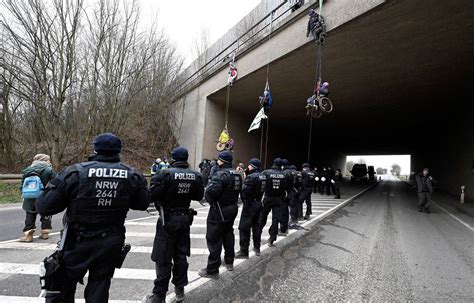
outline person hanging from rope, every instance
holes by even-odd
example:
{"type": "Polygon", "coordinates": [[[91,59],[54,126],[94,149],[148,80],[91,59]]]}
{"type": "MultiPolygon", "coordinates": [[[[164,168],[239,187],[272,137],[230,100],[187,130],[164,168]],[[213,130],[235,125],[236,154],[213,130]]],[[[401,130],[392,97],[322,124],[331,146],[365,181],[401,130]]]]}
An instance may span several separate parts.
{"type": "Polygon", "coordinates": [[[265,114],[268,114],[272,106],[273,102],[272,96],[270,88],[268,81],[267,80],[266,85],[264,91],[263,96],[260,96],[259,99],[260,107],[264,108],[265,114]]]}
{"type": "Polygon", "coordinates": [[[309,37],[311,33],[313,39],[315,40],[317,44],[322,45],[324,42],[327,35],[326,28],[326,26],[324,18],[313,9],[312,8],[309,12],[309,17],[306,36],[309,37]]]}
{"type": "Polygon", "coordinates": [[[234,146],[234,140],[231,138],[227,128],[226,126],[221,133],[217,142],[216,149],[219,151],[228,150],[232,150],[234,146]]]}
{"type": "Polygon", "coordinates": [[[327,82],[323,82],[320,87],[319,90],[319,95],[322,97],[328,97],[329,93],[329,83],[327,82]]]}
{"type": "Polygon", "coordinates": [[[228,75],[229,73],[228,80],[228,85],[231,86],[232,86],[237,77],[238,73],[237,68],[234,62],[232,61],[230,62],[229,63],[229,70],[228,75]]]}
{"type": "Polygon", "coordinates": [[[318,103],[318,99],[320,92],[321,84],[320,86],[321,80],[319,79],[316,84],[313,93],[313,95],[308,98],[306,102],[307,103],[306,107],[307,111],[307,115],[310,115],[312,111],[317,111],[319,110],[318,103]]]}
{"type": "Polygon", "coordinates": [[[312,112],[317,111],[320,109],[318,105],[320,103],[318,102],[320,98],[324,97],[328,98],[329,94],[329,82],[323,82],[320,86],[321,81],[318,81],[318,83],[314,92],[312,96],[307,99],[307,103],[306,107],[307,111],[307,115],[310,115],[312,112]]]}
{"type": "Polygon", "coordinates": [[[229,69],[227,82],[230,87],[232,87],[234,82],[236,79],[238,75],[238,71],[235,62],[235,53],[234,53],[229,64],[229,69]]]}

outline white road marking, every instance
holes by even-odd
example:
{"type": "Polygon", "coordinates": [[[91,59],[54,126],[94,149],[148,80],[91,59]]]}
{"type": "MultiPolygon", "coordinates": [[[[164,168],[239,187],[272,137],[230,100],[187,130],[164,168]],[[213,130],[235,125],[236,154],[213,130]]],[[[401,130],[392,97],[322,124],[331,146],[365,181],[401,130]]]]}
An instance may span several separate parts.
{"type": "MultiPolygon", "coordinates": [[[[324,216],[348,200],[338,200],[330,198],[319,198],[311,198],[312,209],[315,214],[311,219],[300,224],[303,226],[307,226],[319,218],[324,216]]],[[[155,280],[155,269],[139,269],[123,268],[116,270],[114,278],[121,279],[144,280],[155,280]]],[[[0,248],[9,249],[32,250],[54,250],[57,244],[33,242],[35,243],[21,243],[17,239],[0,242],[0,248]]],[[[38,267],[36,264],[7,263],[0,263],[0,273],[9,274],[13,274],[36,275],[38,267]]],[[[149,216],[126,220],[126,226],[156,226],[156,221],[158,216],[149,216]],[[139,222],[141,221],[152,221],[150,222],[139,222]]],[[[186,288],[186,292],[198,287],[210,280],[208,279],[199,277],[195,271],[188,271],[188,276],[190,283],[186,288]]],[[[0,296],[0,302],[44,302],[44,299],[39,298],[12,296],[0,296]]],[[[131,238],[136,237],[155,238],[155,232],[127,232],[126,236],[131,238]]],[[[131,253],[144,253],[151,254],[153,246],[132,246],[131,253]]],[[[199,213],[194,219],[199,221],[207,219],[209,206],[196,209],[199,213]]],[[[208,248],[191,248],[191,255],[208,255],[208,248]]],[[[205,239],[205,234],[199,233],[193,233],[191,230],[191,239],[205,239]]],[[[111,300],[112,303],[139,302],[141,301],[111,300]]],[[[192,224],[196,228],[205,228],[207,224],[192,224]]],[[[235,259],[234,265],[238,265],[246,260],[235,259]]],[[[271,248],[266,245],[262,245],[261,252],[271,248]]],[[[291,235],[299,231],[293,230],[289,230],[287,235],[291,235]]],[[[167,301],[174,298],[174,294],[167,295],[167,301]]],[[[272,216],[270,212],[267,219],[267,223],[271,222],[272,216]]],[[[262,234],[262,240],[267,240],[270,236],[262,234]]],[[[237,223],[243,207],[239,207],[239,214],[236,220],[237,223]]],[[[278,237],[277,243],[287,237],[278,237]]],[[[253,257],[255,252],[251,251],[248,257],[253,257]]],[[[236,243],[238,245],[239,236],[235,235],[236,243]]],[[[226,272],[226,268],[221,268],[220,273],[226,272]]],[[[303,203],[303,210],[306,209],[306,203],[303,203]]],[[[60,232],[56,232],[49,235],[56,235],[60,232]]],[[[84,302],[84,300],[80,299],[76,302],[84,302]]],[[[238,229],[238,224],[233,227],[238,229]]],[[[270,223],[265,226],[269,227],[270,223]]]]}
{"type": "MultiPolygon", "coordinates": [[[[154,280],[156,277],[156,273],[154,269],[139,269],[125,268],[115,269],[114,278],[119,279],[145,280],[154,280]]],[[[0,273],[5,274],[11,274],[34,275],[38,275],[39,264],[8,263],[0,263],[0,273]]],[[[188,271],[188,276],[193,277],[197,277],[197,272],[188,271]]]]}
{"type": "MultiPolygon", "coordinates": [[[[9,249],[30,250],[39,250],[54,251],[57,246],[56,244],[44,243],[29,243],[14,242],[10,243],[7,243],[0,245],[0,249],[9,249]]],[[[151,253],[153,248],[152,246],[134,246],[132,245],[130,253],[151,253]]],[[[208,250],[203,248],[191,248],[191,255],[204,255],[208,254],[208,250]]]]}
{"type": "MultiPolygon", "coordinates": [[[[12,296],[0,296],[0,302],[5,303],[44,303],[46,298],[34,297],[12,296]]],[[[134,300],[110,300],[107,302],[112,303],[139,303],[142,301],[134,300]]],[[[85,299],[75,299],[75,302],[80,303],[85,303],[85,299]]]]}
{"type": "Polygon", "coordinates": [[[474,228],[470,225],[459,218],[442,207],[438,204],[436,202],[432,201],[433,204],[447,214],[455,220],[462,224],[463,225],[467,228],[472,232],[474,232],[474,228]]]}
{"type": "MultiPolygon", "coordinates": [[[[127,232],[126,234],[126,238],[132,237],[149,238],[153,238],[155,237],[155,233],[145,232],[127,232]]],[[[193,239],[206,239],[206,234],[200,234],[190,233],[190,238],[193,239]]],[[[269,238],[269,236],[262,235],[262,240],[266,239],[265,240],[269,238]]],[[[238,235],[234,235],[235,239],[239,239],[239,237],[238,235]]]]}
{"type": "Polygon", "coordinates": [[[0,211],[4,211],[15,210],[23,209],[22,208],[21,204],[20,206],[3,207],[0,207],[0,211]]]}

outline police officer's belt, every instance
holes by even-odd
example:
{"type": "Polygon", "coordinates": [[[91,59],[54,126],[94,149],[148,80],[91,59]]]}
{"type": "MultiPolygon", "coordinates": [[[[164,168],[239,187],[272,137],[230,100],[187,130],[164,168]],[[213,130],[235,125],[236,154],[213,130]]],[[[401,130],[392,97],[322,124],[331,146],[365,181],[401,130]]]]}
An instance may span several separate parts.
{"type": "Polygon", "coordinates": [[[105,229],[99,229],[98,231],[90,230],[92,229],[87,229],[73,225],[72,226],[73,228],[71,238],[75,240],[77,242],[79,242],[83,240],[91,240],[100,238],[104,238],[111,234],[124,234],[125,232],[125,227],[122,225],[114,225],[109,228],[105,229]]]}

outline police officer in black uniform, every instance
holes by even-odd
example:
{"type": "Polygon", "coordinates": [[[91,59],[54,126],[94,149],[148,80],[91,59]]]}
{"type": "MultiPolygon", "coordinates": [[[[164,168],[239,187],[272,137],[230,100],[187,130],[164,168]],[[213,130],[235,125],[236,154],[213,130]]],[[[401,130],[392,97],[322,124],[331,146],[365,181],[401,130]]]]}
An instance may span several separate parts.
{"type": "Polygon", "coordinates": [[[324,185],[323,178],[325,175],[325,168],[318,170],[318,175],[315,175],[315,179],[317,176],[318,178],[319,179],[317,183],[318,191],[320,195],[324,195],[324,185]]]}
{"type": "MultiPolygon", "coordinates": [[[[296,224],[298,222],[299,212],[299,194],[301,190],[302,182],[302,172],[298,171],[296,166],[292,164],[289,168],[291,171],[293,178],[293,185],[295,193],[294,193],[292,198],[291,198],[289,206],[290,206],[290,223],[296,224]]],[[[301,212],[301,218],[303,217],[302,213],[302,209],[301,212]]]]}
{"type": "Polygon", "coordinates": [[[205,197],[207,201],[211,206],[208,212],[206,237],[209,254],[207,267],[200,270],[198,274],[203,277],[217,278],[219,274],[219,268],[221,264],[221,252],[223,246],[225,251],[224,259],[226,267],[229,271],[233,271],[233,263],[235,254],[234,247],[235,240],[233,230],[233,224],[238,212],[237,201],[242,188],[242,176],[232,168],[233,157],[231,151],[224,151],[218,154],[218,169],[214,174],[205,190],[205,197]]]}
{"type": "Polygon", "coordinates": [[[250,234],[252,230],[254,251],[258,257],[260,254],[261,234],[261,230],[258,223],[262,206],[261,200],[266,186],[266,177],[260,172],[261,162],[259,159],[253,158],[249,162],[246,179],[245,177],[242,189],[242,197],[243,207],[240,219],[239,227],[240,235],[240,251],[236,253],[236,258],[241,258],[245,259],[249,257],[250,234]]]}
{"type": "Polygon", "coordinates": [[[320,181],[321,189],[323,190],[319,193],[330,195],[329,188],[329,184],[328,186],[329,180],[329,176],[326,167],[323,167],[321,174],[320,181]]]}
{"type": "Polygon", "coordinates": [[[329,166],[328,167],[327,174],[328,178],[327,187],[327,191],[328,195],[333,194],[335,194],[334,179],[335,173],[333,169],[329,166]]]}
{"type": "Polygon", "coordinates": [[[201,174],[188,168],[188,150],[182,147],[176,147],[171,154],[172,161],[169,169],[163,170],[152,178],[150,187],[151,193],[151,198],[160,214],[156,228],[156,233],[151,258],[156,264],[157,277],[154,282],[153,295],[147,298],[147,302],[154,303],[159,301],[164,303],[172,271],[174,276],[172,282],[175,286],[176,302],[184,301],[184,286],[188,284],[187,272],[188,268],[187,256],[190,256],[190,229],[195,211],[190,208],[191,200],[200,201],[204,195],[203,179],[201,174]]]}
{"type": "Polygon", "coordinates": [[[301,209],[302,209],[302,205],[305,201],[306,203],[306,213],[304,217],[304,221],[309,219],[312,212],[311,206],[312,206],[311,196],[314,185],[315,180],[315,176],[308,163],[304,163],[302,166],[302,189],[299,196],[299,204],[301,205],[301,209]]]}
{"type": "Polygon", "coordinates": [[[287,196],[284,201],[284,206],[282,209],[282,222],[280,225],[280,231],[279,236],[286,236],[288,233],[288,226],[290,214],[289,209],[291,200],[293,199],[296,193],[294,186],[294,182],[293,171],[289,167],[290,162],[286,159],[282,159],[282,169],[286,177],[286,182],[287,186],[290,190],[287,196]]]}
{"type": "Polygon", "coordinates": [[[47,293],[45,302],[73,302],[77,283],[89,272],[88,282],[84,294],[86,302],[107,302],[109,297],[109,290],[115,267],[124,262],[121,257],[124,244],[125,232],[124,222],[129,209],[140,210],[146,210],[150,202],[150,196],[144,176],[133,168],[120,162],[119,154],[122,147],[121,140],[110,132],[96,137],[93,142],[95,154],[89,158],[89,162],[80,163],[67,168],[51,181],[42,196],[37,199],[36,208],[41,215],[53,215],[61,212],[66,209],[65,219],[67,224],[67,231],[62,265],[64,269],[63,290],[59,293],[47,293]]]}
{"type": "Polygon", "coordinates": [[[342,173],[340,169],[336,169],[336,170],[333,182],[335,191],[335,199],[341,199],[340,194],[340,189],[342,182],[342,173]]]}
{"type": "Polygon", "coordinates": [[[315,181],[313,189],[313,193],[317,193],[319,188],[320,178],[320,174],[317,166],[314,166],[314,168],[313,172],[315,176],[315,181]]]}
{"type": "Polygon", "coordinates": [[[270,238],[268,244],[271,247],[277,238],[278,230],[278,224],[283,221],[282,215],[286,197],[289,190],[287,183],[287,175],[283,173],[281,168],[283,164],[281,158],[276,158],[273,162],[273,166],[262,173],[266,176],[267,180],[264,196],[262,211],[260,215],[259,222],[260,228],[263,229],[266,224],[267,218],[270,211],[272,212],[272,223],[269,230],[270,238]]]}

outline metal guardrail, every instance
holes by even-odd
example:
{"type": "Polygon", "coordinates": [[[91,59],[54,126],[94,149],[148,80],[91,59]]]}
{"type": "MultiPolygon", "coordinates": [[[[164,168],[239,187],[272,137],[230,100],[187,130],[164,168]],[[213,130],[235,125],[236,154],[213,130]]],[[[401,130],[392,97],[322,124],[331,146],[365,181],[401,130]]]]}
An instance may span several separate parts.
{"type": "Polygon", "coordinates": [[[22,174],[0,174],[0,180],[21,180],[22,176],[22,174]]]}
{"type": "MultiPolygon", "coordinates": [[[[228,61],[225,60],[231,57],[238,50],[241,45],[244,45],[266,30],[270,27],[270,22],[266,22],[271,17],[273,16],[273,23],[285,16],[291,9],[291,7],[287,8],[281,13],[276,16],[273,15],[289,1],[287,0],[283,0],[279,5],[274,8],[245,32],[227,46],[195,71],[181,82],[177,91],[176,100],[182,97],[188,91],[195,87],[197,82],[201,82],[210,76],[215,72],[228,65],[228,61]],[[254,34],[250,33],[255,30],[257,30],[254,34]],[[249,33],[252,36],[248,37],[249,33]]],[[[256,46],[258,42],[254,43],[241,53],[236,55],[237,57],[256,46]]],[[[259,41],[266,38],[266,34],[260,37],[259,41]]]]}

